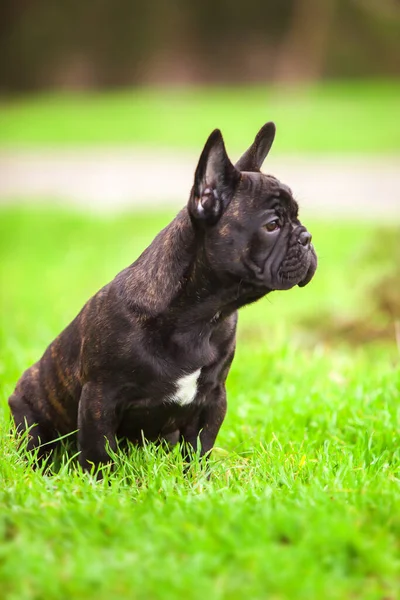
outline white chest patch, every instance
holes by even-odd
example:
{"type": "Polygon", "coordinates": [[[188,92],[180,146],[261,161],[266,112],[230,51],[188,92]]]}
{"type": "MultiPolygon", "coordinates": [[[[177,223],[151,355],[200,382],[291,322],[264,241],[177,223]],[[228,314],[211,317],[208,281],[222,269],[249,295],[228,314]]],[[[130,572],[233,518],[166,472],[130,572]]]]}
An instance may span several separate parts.
{"type": "Polygon", "coordinates": [[[176,387],[176,391],[168,397],[168,401],[176,403],[182,406],[190,404],[194,399],[196,395],[197,391],[197,382],[200,375],[201,369],[198,370],[188,375],[183,376],[175,382],[176,387]]]}

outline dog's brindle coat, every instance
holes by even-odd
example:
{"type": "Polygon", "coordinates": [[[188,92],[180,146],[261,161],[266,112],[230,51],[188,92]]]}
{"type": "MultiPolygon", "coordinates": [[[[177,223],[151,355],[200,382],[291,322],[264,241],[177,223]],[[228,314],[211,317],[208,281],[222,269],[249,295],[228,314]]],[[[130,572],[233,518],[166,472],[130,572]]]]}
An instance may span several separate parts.
{"type": "Polygon", "coordinates": [[[23,374],[9,400],[18,431],[30,427],[28,448],[33,449],[44,444],[42,454],[53,447],[53,439],[78,429],[79,461],[84,468],[108,461],[107,442],[115,450],[117,437],[140,443],[142,439],[180,441],[196,450],[200,440],[202,456],[212,448],[226,412],[225,381],[234,355],[237,309],[260,298],[270,292],[308,284],[316,270],[316,256],[311,243],[311,236],[298,220],[298,207],[289,188],[273,177],[259,172],[275,136],[274,123],[267,123],[260,131],[252,145],[234,167],[229,160],[220,131],[216,130],[210,135],[199,161],[188,205],[155,239],[139,258],[89,300],[75,319],[49,346],[41,359],[23,374]]]}

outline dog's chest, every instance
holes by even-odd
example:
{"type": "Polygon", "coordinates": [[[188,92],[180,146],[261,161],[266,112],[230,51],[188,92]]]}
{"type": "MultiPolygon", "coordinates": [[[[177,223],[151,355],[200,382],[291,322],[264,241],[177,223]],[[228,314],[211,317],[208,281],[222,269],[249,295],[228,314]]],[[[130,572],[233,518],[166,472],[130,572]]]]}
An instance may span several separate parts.
{"type": "Polygon", "coordinates": [[[178,379],[174,382],[175,390],[167,396],[166,401],[177,404],[181,406],[186,406],[192,403],[196,396],[198,389],[198,380],[201,372],[201,368],[195,371],[178,379]]]}

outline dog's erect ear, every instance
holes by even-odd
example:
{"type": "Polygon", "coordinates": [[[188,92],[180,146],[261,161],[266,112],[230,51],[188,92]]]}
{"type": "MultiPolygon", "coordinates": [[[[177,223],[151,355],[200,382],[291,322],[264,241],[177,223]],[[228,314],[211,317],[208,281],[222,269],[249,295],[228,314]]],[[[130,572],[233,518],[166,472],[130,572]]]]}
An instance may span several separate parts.
{"type": "Polygon", "coordinates": [[[227,155],[223,139],[220,130],[216,129],[210,135],[201,154],[195,174],[195,178],[188,206],[189,213],[193,219],[212,225],[216,223],[228,205],[233,195],[236,185],[240,178],[240,174],[230,161],[227,155]]]}
{"type": "Polygon", "coordinates": [[[275,136],[276,128],[274,122],[268,122],[259,131],[253,143],[247,151],[242,156],[238,161],[235,166],[239,171],[258,172],[260,169],[273,143],[275,136]]]}

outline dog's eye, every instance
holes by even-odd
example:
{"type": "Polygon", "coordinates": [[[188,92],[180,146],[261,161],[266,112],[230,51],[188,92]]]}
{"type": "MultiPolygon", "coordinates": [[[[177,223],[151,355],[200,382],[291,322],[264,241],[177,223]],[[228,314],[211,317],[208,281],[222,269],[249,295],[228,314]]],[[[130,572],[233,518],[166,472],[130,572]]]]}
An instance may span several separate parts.
{"type": "Polygon", "coordinates": [[[272,232],[278,229],[279,229],[279,221],[280,220],[276,219],[269,222],[264,226],[265,228],[268,232],[272,232]]]}

